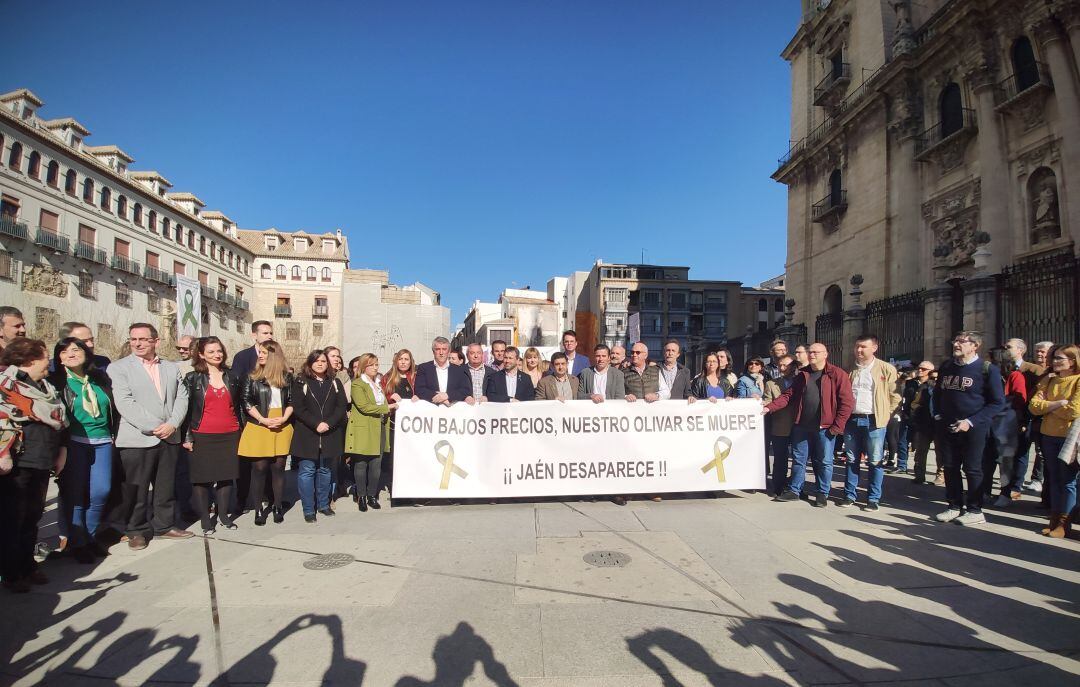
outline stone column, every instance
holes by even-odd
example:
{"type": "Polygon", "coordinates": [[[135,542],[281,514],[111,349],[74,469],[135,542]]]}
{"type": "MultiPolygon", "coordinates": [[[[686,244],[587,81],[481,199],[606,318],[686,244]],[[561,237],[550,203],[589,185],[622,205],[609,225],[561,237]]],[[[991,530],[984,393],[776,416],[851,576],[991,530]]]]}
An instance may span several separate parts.
{"type": "Polygon", "coordinates": [[[1010,181],[1006,156],[1007,148],[1003,141],[1000,116],[995,111],[994,89],[996,84],[991,71],[987,69],[979,69],[973,76],[979,130],[977,137],[981,183],[981,198],[979,202],[979,230],[988,233],[999,261],[1008,258],[1012,249],[1012,237],[1009,222],[1010,181]]]}
{"type": "Polygon", "coordinates": [[[1066,6],[1060,9],[1057,14],[1069,37],[1077,68],[1080,69],[1080,2],[1074,0],[1066,6]]]}
{"type": "Polygon", "coordinates": [[[849,371],[854,364],[854,346],[856,338],[866,332],[867,318],[865,309],[861,303],[863,278],[861,274],[852,275],[850,282],[852,289],[849,293],[850,299],[850,306],[844,311],[842,325],[842,350],[837,364],[849,371]]]}
{"type": "Polygon", "coordinates": [[[977,331],[982,333],[984,342],[981,350],[985,351],[998,344],[997,308],[996,295],[996,279],[992,276],[978,276],[972,279],[964,281],[962,285],[964,296],[964,329],[977,331]]]}
{"type": "MultiPolygon", "coordinates": [[[[1080,59],[1076,54],[1080,49],[1080,18],[1071,19],[1069,29],[1073,39],[1073,48],[1071,52],[1065,42],[1065,37],[1051,17],[1046,14],[1031,23],[1029,31],[1042,47],[1053,81],[1056,99],[1062,123],[1080,122],[1080,95],[1074,75],[1074,58],[1080,59]]],[[[1075,135],[1075,130],[1067,130],[1061,138],[1061,162],[1064,178],[1059,181],[1059,189],[1076,188],[1080,182],[1080,136],[1075,135]]],[[[1080,197],[1070,193],[1067,202],[1061,205],[1068,210],[1067,218],[1062,216],[1063,227],[1067,226],[1074,239],[1080,239],[1080,197]]],[[[984,186],[983,198],[988,195],[984,186]]]]}
{"type": "Polygon", "coordinates": [[[947,284],[940,284],[926,290],[924,294],[924,344],[923,357],[936,363],[952,354],[948,344],[953,335],[951,307],[953,288],[947,284]]]}
{"type": "MultiPolygon", "coordinates": [[[[912,76],[903,80],[891,97],[891,115],[887,131],[891,139],[888,160],[888,191],[889,211],[885,270],[884,281],[887,293],[893,291],[893,285],[901,279],[901,274],[893,274],[893,257],[901,270],[917,271],[925,269],[929,252],[922,244],[926,240],[920,212],[914,211],[922,197],[918,164],[915,160],[915,138],[922,124],[917,103],[917,83],[912,76]]],[[[917,283],[927,283],[931,277],[930,273],[918,277],[917,283]]]]}

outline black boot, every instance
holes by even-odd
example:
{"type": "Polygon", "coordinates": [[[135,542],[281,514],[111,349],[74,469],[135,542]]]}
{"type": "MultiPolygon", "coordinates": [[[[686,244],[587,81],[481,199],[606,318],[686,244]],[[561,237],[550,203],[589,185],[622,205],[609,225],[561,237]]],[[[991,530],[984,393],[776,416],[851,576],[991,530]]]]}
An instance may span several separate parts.
{"type": "Polygon", "coordinates": [[[273,520],[275,524],[279,524],[283,522],[284,518],[284,512],[283,507],[279,506],[275,506],[273,509],[273,520]]]}
{"type": "Polygon", "coordinates": [[[366,512],[368,509],[368,503],[366,497],[360,496],[357,501],[358,505],[359,512],[366,512]]]}
{"type": "Polygon", "coordinates": [[[267,511],[260,507],[258,507],[255,511],[254,525],[259,526],[264,526],[266,522],[267,511]]]}
{"type": "Polygon", "coordinates": [[[373,509],[381,509],[381,506],[376,496],[372,496],[368,497],[369,506],[373,509]]]}

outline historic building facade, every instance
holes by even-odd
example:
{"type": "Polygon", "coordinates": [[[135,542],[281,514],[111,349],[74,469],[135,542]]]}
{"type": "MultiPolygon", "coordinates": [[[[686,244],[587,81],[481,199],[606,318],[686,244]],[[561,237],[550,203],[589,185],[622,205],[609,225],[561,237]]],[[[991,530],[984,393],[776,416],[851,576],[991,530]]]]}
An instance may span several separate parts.
{"type": "Polygon", "coordinates": [[[344,271],[343,301],[349,305],[344,311],[342,347],[350,357],[370,351],[380,358],[380,369],[386,370],[390,368],[394,354],[401,349],[408,349],[418,364],[432,359],[431,342],[437,336],[447,336],[450,326],[450,310],[442,305],[440,293],[419,282],[404,286],[390,284],[388,271],[358,269],[344,271]]]}
{"type": "Polygon", "coordinates": [[[171,352],[175,329],[175,274],[198,279],[202,285],[202,333],[219,337],[233,350],[248,339],[251,252],[238,241],[236,226],[222,212],[204,211],[204,204],[194,194],[169,192],[171,185],[162,174],[130,170],[133,159],[116,145],[88,146],[89,130],[73,118],[43,120],[38,113],[43,103],[32,91],[21,89],[0,96],[0,303],[20,308],[26,317],[29,335],[53,342],[61,322],[82,320],[95,330],[97,349],[113,357],[121,351],[130,322],[145,321],[157,325],[165,340],[164,351],[171,352]]]}
{"type": "Polygon", "coordinates": [[[1080,226],[1080,0],[803,0],[803,20],[782,55],[792,66],[791,148],[780,160],[773,178],[788,186],[787,310],[791,336],[822,340],[849,362],[852,339],[866,329],[884,338],[885,355],[901,359],[945,356],[951,333],[962,328],[982,330],[992,343],[1009,336],[1053,340],[1080,339],[1077,245],[1080,226]]]}
{"type": "Polygon", "coordinates": [[[265,230],[238,230],[238,239],[252,254],[252,319],[274,321],[275,338],[285,346],[287,357],[295,364],[309,351],[333,344],[340,346],[342,341],[344,275],[349,261],[348,242],[340,230],[320,234],[304,231],[286,232],[273,228],[265,230]]]}

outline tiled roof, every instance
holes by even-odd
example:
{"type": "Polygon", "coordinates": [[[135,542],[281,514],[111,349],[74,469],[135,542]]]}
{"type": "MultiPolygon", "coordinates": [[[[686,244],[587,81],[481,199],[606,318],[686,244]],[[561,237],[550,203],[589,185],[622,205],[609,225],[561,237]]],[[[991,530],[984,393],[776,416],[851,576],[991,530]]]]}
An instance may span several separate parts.
{"type": "Polygon", "coordinates": [[[237,230],[238,242],[259,257],[268,257],[340,261],[348,259],[346,253],[346,240],[343,236],[340,240],[334,232],[319,234],[309,233],[302,230],[295,232],[284,232],[274,228],[263,231],[242,229],[237,230]],[[292,240],[297,237],[303,237],[311,240],[308,249],[304,251],[296,251],[292,240]],[[275,235],[280,238],[276,249],[267,249],[263,238],[268,235],[275,235]],[[331,239],[335,241],[335,249],[333,253],[323,253],[322,246],[322,239],[331,239]]]}

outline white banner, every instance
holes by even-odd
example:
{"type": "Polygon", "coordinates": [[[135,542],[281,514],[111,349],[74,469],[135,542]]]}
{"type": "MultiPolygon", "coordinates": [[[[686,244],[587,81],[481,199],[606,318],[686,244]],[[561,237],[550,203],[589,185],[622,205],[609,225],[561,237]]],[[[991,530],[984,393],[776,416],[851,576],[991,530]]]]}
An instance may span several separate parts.
{"type": "Polygon", "coordinates": [[[394,496],[402,498],[467,498],[687,492],[765,488],[764,434],[760,400],[747,399],[716,402],[659,401],[655,403],[612,401],[596,404],[591,401],[457,404],[448,408],[421,401],[403,401],[397,411],[394,452],[394,496]]]}
{"type": "Polygon", "coordinates": [[[178,274],[175,276],[176,286],[176,295],[177,339],[187,335],[197,337],[201,336],[201,286],[200,281],[178,274]]]}

